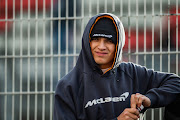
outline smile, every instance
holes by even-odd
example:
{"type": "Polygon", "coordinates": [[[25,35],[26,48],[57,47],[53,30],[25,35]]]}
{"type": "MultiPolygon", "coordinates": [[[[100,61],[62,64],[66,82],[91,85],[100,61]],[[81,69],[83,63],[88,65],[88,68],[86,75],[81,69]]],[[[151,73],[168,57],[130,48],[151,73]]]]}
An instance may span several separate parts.
{"type": "Polygon", "coordinates": [[[107,52],[96,52],[98,51],[95,52],[97,56],[104,56],[108,54],[107,52]]]}

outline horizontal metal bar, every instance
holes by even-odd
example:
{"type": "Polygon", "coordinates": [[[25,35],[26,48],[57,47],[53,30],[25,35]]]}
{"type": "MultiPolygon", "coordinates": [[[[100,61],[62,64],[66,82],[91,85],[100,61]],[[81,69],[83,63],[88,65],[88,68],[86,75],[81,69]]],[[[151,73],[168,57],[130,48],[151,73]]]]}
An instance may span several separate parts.
{"type": "Polygon", "coordinates": [[[0,92],[0,95],[31,95],[44,94],[53,94],[56,92],[54,91],[34,91],[30,92],[26,91],[28,92],[0,92]]]}
{"type": "MultiPolygon", "coordinates": [[[[57,54],[53,55],[49,54],[47,55],[21,55],[23,56],[19,55],[14,55],[0,56],[0,59],[11,58],[42,58],[57,57],[77,57],[80,55],[78,54],[59,54],[61,55],[57,54]]],[[[131,55],[135,55],[150,54],[154,55],[157,54],[155,55],[160,54],[180,54],[180,51],[164,51],[160,52],[162,51],[154,52],[149,52],[145,51],[147,52],[141,52],[127,53],[124,52],[123,55],[128,55],[126,54],[131,55]]]]}
{"type": "MultiPolygon", "coordinates": [[[[80,17],[76,16],[77,17],[72,16],[74,17],[56,17],[50,18],[52,17],[40,18],[27,18],[13,19],[14,18],[10,19],[12,18],[7,19],[9,18],[4,19],[0,19],[0,22],[9,21],[16,21],[14,22],[19,21],[42,21],[57,20],[76,20],[80,19],[79,20],[87,18],[91,18],[88,16],[81,17],[80,15],[80,17]]],[[[136,15],[135,14],[133,15],[134,14],[129,15],[125,15],[119,16],[117,16],[122,18],[123,17],[152,17],[159,16],[157,17],[168,16],[180,16],[180,13],[176,14],[176,13],[174,14],[155,14],[151,15],[153,14],[149,14],[143,15],[145,14],[140,15],[142,14],[136,15]]]]}
{"type": "Polygon", "coordinates": [[[48,17],[46,18],[26,18],[12,19],[11,18],[7,19],[0,19],[0,22],[9,21],[16,21],[14,22],[19,21],[43,21],[56,20],[78,20],[79,19],[80,20],[85,18],[81,17],[56,17],[50,18],[52,17],[48,17]]]}
{"type": "Polygon", "coordinates": [[[165,51],[159,52],[161,51],[155,52],[149,52],[145,51],[147,52],[141,52],[127,53],[123,53],[123,55],[148,55],[146,54],[151,55],[156,55],[169,54],[180,54],[180,51],[165,51]]]}
{"type": "Polygon", "coordinates": [[[47,54],[49,55],[46,54],[44,55],[12,55],[0,56],[0,60],[2,57],[3,59],[6,58],[43,58],[56,57],[72,57],[79,56],[79,54],[59,54],[61,55],[57,54],[53,55],[51,54],[47,54]]]}
{"type": "MultiPolygon", "coordinates": [[[[80,55],[78,54],[65,54],[61,55],[29,55],[31,56],[26,55],[20,56],[21,55],[12,56],[14,55],[0,56],[0,58],[41,58],[46,57],[44,58],[55,57],[77,57],[80,55]]],[[[180,54],[180,51],[169,51],[159,52],[161,51],[155,52],[149,52],[145,51],[147,52],[136,52],[132,53],[134,52],[130,53],[122,53],[125,54],[139,55],[144,54],[152,54],[154,55],[157,54],[155,55],[160,54],[180,54]]]]}

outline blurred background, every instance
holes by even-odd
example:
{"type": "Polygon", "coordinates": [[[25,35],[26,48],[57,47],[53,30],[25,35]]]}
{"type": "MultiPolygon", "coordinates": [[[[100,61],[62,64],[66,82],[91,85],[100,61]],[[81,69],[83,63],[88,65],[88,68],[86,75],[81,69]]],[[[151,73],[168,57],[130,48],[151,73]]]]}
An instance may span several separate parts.
{"type": "MultiPolygon", "coordinates": [[[[86,24],[91,17],[97,14],[106,12],[115,14],[120,18],[125,28],[126,36],[126,42],[123,53],[123,61],[136,63],[157,71],[170,72],[180,75],[180,49],[179,51],[180,43],[180,12],[180,0],[0,0],[0,120],[52,120],[53,116],[53,96],[57,82],[75,66],[81,47],[82,35],[86,24]]],[[[148,110],[145,115],[145,120],[162,120],[164,108],[148,110]]]]}

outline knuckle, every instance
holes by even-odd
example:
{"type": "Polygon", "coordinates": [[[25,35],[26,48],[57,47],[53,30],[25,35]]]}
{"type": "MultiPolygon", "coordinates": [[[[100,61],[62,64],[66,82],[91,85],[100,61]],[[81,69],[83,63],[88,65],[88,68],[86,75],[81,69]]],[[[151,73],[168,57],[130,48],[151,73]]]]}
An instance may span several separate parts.
{"type": "Polygon", "coordinates": [[[128,120],[129,118],[129,116],[125,116],[124,118],[126,119],[124,120],[128,120]]]}
{"type": "Polygon", "coordinates": [[[129,111],[128,113],[128,109],[125,109],[123,113],[124,115],[128,115],[129,111]]]}
{"type": "Polygon", "coordinates": [[[127,116],[129,114],[126,112],[124,112],[124,115],[127,116]]]}
{"type": "Polygon", "coordinates": [[[138,110],[134,108],[132,110],[133,114],[134,113],[138,110]]]}
{"type": "Polygon", "coordinates": [[[143,101],[144,99],[143,95],[141,98],[140,96],[140,100],[143,101]]]}
{"type": "Polygon", "coordinates": [[[132,93],[131,98],[135,96],[135,94],[133,94],[132,93]]]}
{"type": "Polygon", "coordinates": [[[124,111],[125,114],[128,110],[128,109],[127,107],[124,111]]]}
{"type": "Polygon", "coordinates": [[[135,120],[138,120],[138,117],[136,115],[135,120]]]}
{"type": "Polygon", "coordinates": [[[136,95],[134,96],[136,99],[140,97],[136,95]]]}
{"type": "Polygon", "coordinates": [[[125,119],[129,119],[129,116],[125,116],[125,119]]]}

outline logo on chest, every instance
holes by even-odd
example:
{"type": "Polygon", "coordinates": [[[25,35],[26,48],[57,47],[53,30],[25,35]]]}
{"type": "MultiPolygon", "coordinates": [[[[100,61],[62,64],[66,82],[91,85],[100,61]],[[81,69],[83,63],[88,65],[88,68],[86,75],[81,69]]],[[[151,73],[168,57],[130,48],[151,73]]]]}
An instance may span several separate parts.
{"type": "Polygon", "coordinates": [[[128,99],[129,93],[130,92],[126,92],[121,95],[119,96],[121,97],[107,97],[103,98],[95,99],[91,101],[88,101],[85,107],[86,108],[97,104],[101,104],[111,102],[121,102],[126,100],[127,97],[128,99]]]}

